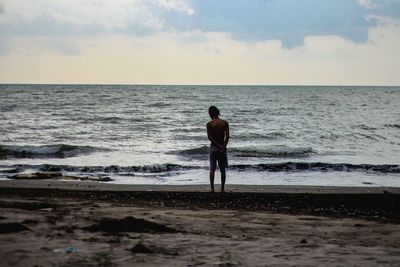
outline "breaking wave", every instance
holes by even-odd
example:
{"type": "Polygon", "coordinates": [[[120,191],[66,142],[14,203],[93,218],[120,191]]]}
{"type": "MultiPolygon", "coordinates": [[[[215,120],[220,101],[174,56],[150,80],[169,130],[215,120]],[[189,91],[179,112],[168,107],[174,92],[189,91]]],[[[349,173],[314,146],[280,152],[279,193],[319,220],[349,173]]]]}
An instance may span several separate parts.
{"type": "Polygon", "coordinates": [[[245,164],[231,165],[230,168],[235,169],[241,171],[248,170],[267,171],[276,172],[299,171],[327,171],[350,172],[354,171],[363,172],[388,173],[400,173],[400,165],[389,165],[359,164],[337,163],[307,162],[284,162],[282,163],[274,163],[249,165],[245,164]]]}
{"type": "Polygon", "coordinates": [[[209,147],[207,146],[201,146],[199,147],[193,148],[182,150],[177,151],[176,150],[177,154],[184,155],[189,155],[187,156],[194,155],[205,155],[209,153],[209,147]]]}
{"type": "Polygon", "coordinates": [[[282,145],[275,145],[277,146],[261,147],[252,147],[234,148],[230,149],[231,153],[238,157],[305,157],[316,152],[310,147],[290,147],[282,145]]]}
{"type": "Polygon", "coordinates": [[[390,128],[396,128],[400,129],[400,124],[386,124],[383,126],[390,128]]]}
{"type": "Polygon", "coordinates": [[[14,157],[19,158],[32,158],[55,157],[63,158],[66,157],[71,157],[83,154],[86,154],[98,151],[104,151],[105,149],[89,146],[83,146],[60,144],[55,145],[30,146],[29,145],[23,146],[0,145],[0,158],[14,157]]]}
{"type": "Polygon", "coordinates": [[[250,133],[243,132],[245,133],[241,133],[233,134],[232,137],[233,138],[241,140],[252,140],[252,141],[257,139],[262,140],[273,140],[282,138],[286,138],[288,134],[283,132],[266,132],[260,133],[248,132],[250,133]]]}
{"type": "MultiPolygon", "coordinates": [[[[232,155],[238,157],[267,157],[271,158],[292,157],[305,157],[316,152],[310,147],[295,147],[295,148],[282,145],[276,145],[278,146],[260,147],[248,147],[232,148],[228,148],[228,152],[232,155]]],[[[199,156],[208,154],[209,149],[208,146],[202,146],[198,147],[184,150],[176,151],[179,155],[188,156],[199,156]]]]}
{"type": "Polygon", "coordinates": [[[0,168],[0,173],[13,173],[22,172],[26,170],[36,170],[42,172],[63,172],[86,173],[108,173],[123,174],[146,173],[157,173],[170,172],[182,170],[187,170],[200,168],[196,166],[185,166],[174,164],[170,164],[165,164],[144,165],[138,166],[121,166],[117,165],[103,166],[83,166],[61,165],[46,164],[40,165],[20,165],[2,166],[5,168],[0,168]]]}
{"type": "Polygon", "coordinates": [[[116,165],[106,166],[80,166],[58,165],[52,165],[46,164],[40,166],[40,171],[62,171],[71,172],[94,173],[98,172],[107,173],[133,173],[137,172],[146,173],[158,173],[174,171],[192,169],[197,167],[191,166],[185,166],[174,164],[156,164],[152,165],[130,166],[120,166],[116,165]]]}
{"type": "MultiPolygon", "coordinates": [[[[134,173],[163,173],[184,171],[191,170],[208,169],[208,166],[196,166],[173,164],[161,164],[134,166],[121,166],[117,165],[105,166],[82,166],[60,165],[45,164],[41,165],[22,165],[0,166],[0,173],[15,173],[22,172],[26,170],[34,170],[42,172],[59,172],[88,174],[86,173],[97,174],[136,175],[134,173]]],[[[371,173],[394,174],[400,173],[400,165],[389,165],[359,164],[337,163],[309,162],[284,162],[280,163],[250,164],[238,164],[230,165],[229,169],[239,171],[295,172],[364,172],[371,173]]]]}

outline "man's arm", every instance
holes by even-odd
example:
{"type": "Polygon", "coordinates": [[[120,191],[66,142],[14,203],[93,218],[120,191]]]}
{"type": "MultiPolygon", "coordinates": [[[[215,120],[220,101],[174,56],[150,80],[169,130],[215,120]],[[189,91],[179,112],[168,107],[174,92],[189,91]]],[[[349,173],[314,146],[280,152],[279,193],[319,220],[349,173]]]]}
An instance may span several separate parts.
{"type": "Polygon", "coordinates": [[[226,149],[227,145],[229,141],[230,136],[229,129],[229,124],[230,123],[226,122],[226,127],[225,131],[224,144],[223,148],[226,149]]]}

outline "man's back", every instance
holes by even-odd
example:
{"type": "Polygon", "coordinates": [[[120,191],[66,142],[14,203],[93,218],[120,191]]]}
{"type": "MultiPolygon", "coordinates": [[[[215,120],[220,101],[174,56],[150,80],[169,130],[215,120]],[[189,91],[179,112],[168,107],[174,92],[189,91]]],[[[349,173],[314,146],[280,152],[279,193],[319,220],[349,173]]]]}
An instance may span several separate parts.
{"type": "Polygon", "coordinates": [[[225,140],[225,135],[228,129],[228,122],[219,118],[214,118],[214,119],[210,121],[207,123],[207,127],[209,134],[213,140],[215,140],[220,146],[224,146],[225,140]]]}

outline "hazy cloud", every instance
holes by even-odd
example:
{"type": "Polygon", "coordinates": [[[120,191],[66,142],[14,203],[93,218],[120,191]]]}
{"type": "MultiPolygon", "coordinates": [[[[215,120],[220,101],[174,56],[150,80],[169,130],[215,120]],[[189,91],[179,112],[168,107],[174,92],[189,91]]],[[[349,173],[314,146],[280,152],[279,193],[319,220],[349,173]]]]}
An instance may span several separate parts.
{"type": "Polygon", "coordinates": [[[368,29],[377,23],[373,20],[367,20],[368,16],[374,15],[386,17],[400,18],[400,0],[383,0],[379,1],[369,0],[328,0],[324,1],[306,0],[283,0],[279,1],[271,0],[215,0],[211,1],[197,0],[107,0],[59,0],[55,1],[47,0],[3,0],[4,12],[0,19],[0,33],[11,35],[94,35],[108,33],[124,34],[131,36],[151,35],[160,32],[186,32],[190,31],[215,32],[221,32],[229,35],[234,39],[251,42],[263,40],[281,40],[284,47],[291,48],[302,45],[306,36],[317,36],[334,35],[343,37],[356,42],[366,42],[368,38],[368,29]]]}
{"type": "Polygon", "coordinates": [[[51,83],[112,83],[135,84],[141,83],[162,84],[281,84],[376,85],[400,85],[400,79],[398,72],[400,61],[400,26],[370,28],[368,42],[361,44],[336,36],[319,36],[307,37],[303,45],[292,49],[284,49],[280,41],[258,41],[251,43],[236,40],[223,33],[197,32],[184,34],[190,39],[194,37],[197,41],[181,42],[182,33],[161,33],[154,35],[140,37],[123,35],[117,36],[101,36],[73,37],[69,40],[60,38],[60,42],[68,41],[75,42],[81,47],[81,53],[75,57],[62,53],[56,53],[49,49],[32,51],[32,47],[42,47],[50,37],[18,37],[12,45],[22,50],[0,58],[0,81],[9,83],[18,82],[51,83]]]}
{"type": "Polygon", "coordinates": [[[303,44],[304,38],[308,36],[321,35],[337,35],[358,42],[366,42],[368,37],[368,28],[373,26],[372,22],[366,20],[367,12],[357,1],[341,0],[318,1],[312,0],[284,0],[280,1],[268,0],[232,0],[228,1],[216,0],[212,1],[192,0],[190,2],[195,11],[195,15],[183,20],[179,15],[167,21],[174,27],[180,29],[224,32],[236,39],[253,42],[263,40],[281,40],[285,47],[290,48],[303,44]]]}
{"type": "Polygon", "coordinates": [[[358,2],[361,6],[366,8],[368,9],[372,9],[377,7],[378,5],[371,0],[358,0],[358,2]]]}
{"type": "Polygon", "coordinates": [[[179,12],[183,12],[187,14],[188,15],[193,15],[195,11],[194,10],[185,0],[150,0],[154,3],[159,6],[164,7],[169,10],[174,10],[179,12]]]}
{"type": "Polygon", "coordinates": [[[294,84],[400,84],[400,79],[397,71],[400,67],[400,0],[229,0],[12,0],[0,0],[0,82],[147,83],[187,83],[294,84]]]}
{"type": "Polygon", "coordinates": [[[85,1],[75,0],[59,0],[55,1],[43,0],[5,0],[6,13],[0,20],[1,29],[11,34],[92,34],[108,32],[124,32],[127,34],[142,34],[146,31],[152,32],[162,29],[166,21],[161,17],[157,16],[158,9],[190,15],[195,12],[182,0],[122,0],[89,0],[85,1]]]}
{"type": "Polygon", "coordinates": [[[6,55],[9,50],[8,41],[4,36],[0,35],[0,56],[6,55]]]}

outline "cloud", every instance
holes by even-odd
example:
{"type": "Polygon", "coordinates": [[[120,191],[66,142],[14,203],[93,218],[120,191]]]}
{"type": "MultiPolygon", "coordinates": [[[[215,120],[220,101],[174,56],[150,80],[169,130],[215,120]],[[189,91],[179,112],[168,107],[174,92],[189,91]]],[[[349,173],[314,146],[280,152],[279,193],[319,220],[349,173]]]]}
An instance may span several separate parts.
{"type": "Polygon", "coordinates": [[[8,40],[1,35],[0,36],[0,57],[7,54],[9,51],[9,49],[8,40]]]}
{"type": "Polygon", "coordinates": [[[378,15],[384,17],[388,17],[400,19],[400,0],[378,0],[380,1],[374,0],[358,0],[359,5],[364,8],[367,9],[369,15],[378,15]]]}
{"type": "Polygon", "coordinates": [[[77,35],[122,34],[130,36],[139,36],[156,34],[160,32],[186,32],[190,31],[215,32],[225,33],[237,40],[251,42],[266,40],[281,40],[284,47],[291,48],[302,45],[306,36],[316,36],[335,35],[360,43],[366,42],[368,38],[368,29],[376,24],[376,20],[366,20],[368,16],[374,15],[388,17],[400,18],[400,0],[384,0],[380,1],[368,0],[328,0],[324,1],[306,0],[252,0],[207,1],[201,0],[98,0],[59,0],[55,1],[47,0],[3,0],[5,13],[0,16],[0,32],[4,35],[35,35],[70,36],[77,35]]]}
{"type": "Polygon", "coordinates": [[[306,38],[303,45],[292,49],[283,48],[281,41],[256,41],[251,43],[234,39],[229,34],[218,32],[203,32],[199,31],[179,33],[164,33],[160,32],[155,35],[141,36],[128,36],[124,35],[75,37],[62,40],[80,46],[80,55],[69,55],[51,50],[39,50],[48,37],[33,38],[28,36],[14,37],[13,46],[18,50],[0,59],[0,82],[63,83],[81,83],[168,84],[288,84],[297,85],[301,84],[354,85],[400,85],[400,79],[396,71],[400,68],[400,26],[389,26],[379,26],[369,29],[368,42],[361,44],[336,36],[310,36],[306,38]]]}
{"type": "Polygon", "coordinates": [[[306,0],[246,0],[214,1],[192,0],[84,0],[0,0],[4,8],[0,18],[0,82],[67,83],[104,83],[247,84],[400,84],[400,79],[396,71],[400,68],[400,16],[396,11],[400,0],[365,1],[331,0],[324,1],[306,0]]]}
{"type": "MultiPolygon", "coordinates": [[[[70,43],[58,42],[62,37],[83,36],[93,36],[107,34],[124,34],[130,36],[139,36],[155,34],[165,28],[165,16],[169,14],[173,14],[177,13],[186,16],[190,16],[194,14],[194,10],[183,0],[88,0],[84,1],[78,0],[59,0],[55,1],[49,0],[3,0],[4,12],[0,17],[0,31],[3,43],[0,48],[3,56],[8,51],[6,43],[9,43],[13,36],[52,36],[55,40],[44,38],[47,42],[41,42],[43,47],[40,49],[47,49],[63,52],[69,54],[74,54],[78,52],[80,48],[70,43]]],[[[33,49],[38,49],[37,44],[33,49]]]]}
{"type": "Polygon", "coordinates": [[[194,10],[186,1],[182,0],[152,0],[152,2],[159,6],[164,7],[169,10],[175,10],[173,11],[183,12],[187,14],[188,15],[193,15],[195,11],[194,10]]]}
{"type": "Polygon", "coordinates": [[[377,7],[378,5],[371,0],[358,0],[359,5],[365,8],[369,9],[373,9],[377,7]]]}
{"type": "Polygon", "coordinates": [[[384,17],[400,18],[400,0],[382,0],[378,1],[370,0],[328,0],[324,1],[306,0],[283,0],[279,1],[271,0],[236,0],[224,1],[218,0],[212,1],[190,0],[190,4],[196,12],[194,16],[184,19],[179,14],[167,20],[166,25],[179,30],[198,30],[208,32],[223,32],[238,40],[252,42],[266,40],[280,40],[285,48],[292,48],[302,45],[306,36],[317,36],[336,35],[358,43],[364,43],[368,41],[368,29],[377,25],[377,21],[366,19],[371,15],[377,15],[384,17]]]}
{"type": "Polygon", "coordinates": [[[367,18],[367,20],[371,20],[376,22],[376,24],[382,27],[400,26],[400,20],[395,18],[390,17],[386,17],[378,15],[369,15],[367,18]]]}
{"type": "MultiPolygon", "coordinates": [[[[248,1],[244,0],[214,1],[191,0],[191,3],[197,14],[188,18],[183,27],[178,15],[175,24],[177,28],[181,27],[192,30],[196,29],[204,31],[217,31],[226,33],[236,39],[250,42],[264,40],[281,40],[284,47],[291,48],[302,45],[305,37],[315,35],[337,35],[358,42],[365,42],[368,37],[368,30],[373,24],[365,19],[367,12],[356,1],[340,0],[317,1],[313,0],[284,0],[280,1],[268,0],[260,0],[248,1]]],[[[175,23],[171,20],[170,25],[175,23]]]]}
{"type": "Polygon", "coordinates": [[[187,15],[191,15],[195,12],[182,0],[89,0],[85,1],[77,0],[59,0],[55,1],[43,0],[29,1],[31,0],[5,0],[4,2],[6,13],[0,19],[1,31],[13,34],[35,34],[39,35],[52,34],[95,34],[107,32],[124,32],[127,34],[141,34],[161,30],[164,26],[165,22],[163,18],[156,15],[160,10],[164,10],[175,13],[183,13],[187,15]]]}

